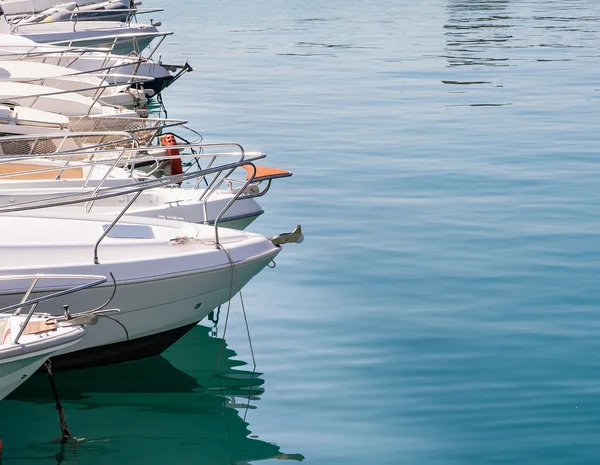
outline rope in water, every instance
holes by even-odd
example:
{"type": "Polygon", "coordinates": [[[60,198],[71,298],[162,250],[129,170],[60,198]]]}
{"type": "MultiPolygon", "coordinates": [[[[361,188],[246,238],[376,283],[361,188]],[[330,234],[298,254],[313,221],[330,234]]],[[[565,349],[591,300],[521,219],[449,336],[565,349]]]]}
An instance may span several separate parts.
{"type": "Polygon", "coordinates": [[[254,369],[256,368],[256,362],[249,327],[248,320],[242,293],[242,288],[235,263],[232,259],[229,250],[223,245],[219,243],[219,246],[225,253],[231,265],[232,271],[230,285],[230,291],[227,310],[222,342],[217,362],[217,371],[219,366],[222,352],[224,345],[231,304],[231,299],[233,295],[233,278],[235,274],[245,323],[254,369]]]}
{"type": "Polygon", "coordinates": [[[47,370],[50,384],[56,404],[55,408],[58,412],[60,421],[61,431],[61,443],[64,443],[73,438],[73,437],[66,423],[64,412],[64,408],[60,402],[57,389],[52,370],[52,364],[49,358],[44,364],[47,370]]]}

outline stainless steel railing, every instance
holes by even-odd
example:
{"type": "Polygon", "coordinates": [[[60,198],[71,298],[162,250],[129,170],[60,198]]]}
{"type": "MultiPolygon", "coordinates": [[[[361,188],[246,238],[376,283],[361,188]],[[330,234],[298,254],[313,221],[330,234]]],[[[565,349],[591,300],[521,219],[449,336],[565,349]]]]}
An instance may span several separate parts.
{"type": "MultiPolygon", "coordinates": [[[[249,158],[239,144],[230,143],[220,144],[192,144],[195,148],[205,147],[237,147],[241,153],[226,152],[217,154],[198,153],[194,154],[181,154],[187,158],[204,159],[209,158],[213,162],[209,168],[156,178],[148,177],[138,179],[134,182],[111,186],[102,185],[109,176],[104,176],[101,182],[92,191],[71,193],[13,203],[9,205],[0,206],[0,213],[12,213],[91,202],[112,197],[135,194],[131,200],[120,210],[115,219],[104,232],[97,242],[94,248],[94,263],[99,263],[98,248],[101,242],[115,225],[119,222],[136,199],[144,191],[152,188],[169,186],[200,177],[213,176],[213,183],[223,182],[234,170],[244,165],[254,166],[254,162],[267,156],[263,154],[254,154],[249,158]],[[225,159],[236,157],[235,161],[227,163],[223,162],[214,167],[214,157],[225,159]]],[[[150,156],[146,153],[141,157],[130,157],[131,153],[137,152],[142,153],[148,147],[135,147],[137,148],[120,150],[118,154],[112,161],[109,171],[113,170],[126,155],[129,163],[147,160],[170,160],[172,156],[150,156]]],[[[248,177],[242,188],[232,192],[233,196],[214,221],[215,240],[216,247],[220,246],[219,240],[218,223],[233,204],[237,200],[245,193],[245,188],[254,181],[255,167],[252,175],[248,177]]],[[[49,158],[56,160],[58,153],[45,156],[27,157],[11,157],[11,160],[0,160],[0,164],[5,162],[49,158]]],[[[72,157],[74,153],[80,154],[86,151],[69,152],[61,155],[68,157],[72,157]]],[[[206,202],[215,191],[213,188],[208,195],[202,200],[206,202]]],[[[168,148],[182,148],[187,146],[177,145],[168,148]]],[[[57,170],[56,165],[47,170],[57,170]]],[[[91,152],[93,156],[99,152],[91,152]]],[[[43,170],[33,170],[38,173],[43,170]]]]}
{"type": "Polygon", "coordinates": [[[39,304],[51,300],[100,285],[107,281],[106,276],[96,275],[68,274],[33,274],[31,275],[8,275],[0,276],[0,281],[15,280],[27,280],[31,279],[31,283],[21,299],[20,302],[0,308],[0,313],[7,313],[15,309],[13,315],[19,315],[24,307],[30,307],[27,315],[24,320],[16,337],[14,338],[13,343],[17,344],[39,304]],[[85,283],[49,293],[39,297],[30,298],[39,282],[44,279],[61,280],[88,280],[85,283]]]}

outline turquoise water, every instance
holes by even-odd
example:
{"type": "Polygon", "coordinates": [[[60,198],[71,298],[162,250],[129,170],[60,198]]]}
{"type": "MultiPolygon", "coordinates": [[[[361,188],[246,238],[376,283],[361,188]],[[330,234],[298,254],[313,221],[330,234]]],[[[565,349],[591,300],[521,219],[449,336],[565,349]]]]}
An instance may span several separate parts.
{"type": "MultiPolygon", "coordinates": [[[[249,229],[272,236],[302,223],[307,238],[302,245],[285,247],[274,270],[265,270],[243,290],[256,362],[254,371],[240,303],[233,303],[226,334],[227,350],[216,371],[220,340],[199,326],[160,358],[86,372],[56,375],[72,432],[86,440],[63,451],[64,464],[242,463],[275,458],[334,464],[592,464],[600,457],[600,326],[599,141],[600,7],[592,1],[354,1],[162,2],[147,0],[145,6],[165,6],[166,12],[152,16],[177,33],[159,49],[164,61],[189,61],[196,69],[163,95],[171,117],[185,118],[210,141],[238,141],[247,148],[267,151],[269,164],[293,170],[294,177],[279,182],[261,203],[267,212],[249,229]]],[[[33,379],[0,406],[3,463],[56,463],[58,423],[45,378],[33,379]]],[[[224,334],[224,312],[220,315],[218,335],[224,334]]]]}

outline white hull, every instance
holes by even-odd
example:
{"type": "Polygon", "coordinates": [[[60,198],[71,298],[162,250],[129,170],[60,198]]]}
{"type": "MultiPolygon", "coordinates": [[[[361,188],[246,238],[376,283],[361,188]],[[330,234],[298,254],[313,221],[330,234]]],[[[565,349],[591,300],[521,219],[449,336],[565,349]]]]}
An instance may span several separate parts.
{"type": "MultiPolygon", "coordinates": [[[[110,306],[121,309],[120,313],[111,316],[124,326],[124,328],[110,319],[101,318],[97,324],[89,328],[87,337],[77,344],[58,353],[59,355],[101,346],[127,341],[126,328],[130,340],[168,331],[199,322],[220,305],[228,301],[231,295],[237,292],[237,281],[234,274],[233,291],[231,287],[231,267],[216,271],[118,286],[117,293],[110,306]]],[[[272,260],[273,256],[269,255],[261,259],[247,264],[237,264],[237,271],[242,287],[272,260]]],[[[90,300],[83,293],[81,302],[76,301],[77,295],[69,300],[70,308],[80,308],[90,300]]],[[[97,295],[105,299],[109,291],[96,291],[97,295]]]]}
{"type": "Polygon", "coordinates": [[[124,37],[119,37],[115,39],[116,35],[108,38],[106,34],[116,34],[115,30],[101,34],[94,34],[93,32],[85,33],[61,34],[62,35],[37,33],[38,34],[28,33],[19,34],[38,43],[49,43],[56,45],[91,48],[110,48],[112,53],[118,55],[127,55],[133,52],[140,52],[147,48],[154,39],[154,36],[124,37]]]}
{"type": "Polygon", "coordinates": [[[43,354],[39,354],[39,355],[20,360],[10,361],[6,363],[0,364],[0,401],[12,392],[36,371],[45,361],[49,355],[43,354]]]}
{"type": "Polygon", "coordinates": [[[68,117],[64,116],[20,106],[12,107],[8,105],[0,105],[0,133],[8,135],[25,135],[38,134],[41,132],[60,135],[65,134],[69,127],[70,122],[68,117]]]}
{"type": "MultiPolygon", "coordinates": [[[[10,217],[5,226],[15,228],[8,232],[0,223],[0,253],[3,258],[1,265],[8,266],[12,273],[31,274],[35,271],[53,274],[114,276],[117,283],[116,292],[108,308],[118,308],[121,312],[109,315],[111,319],[101,317],[96,325],[89,327],[87,336],[80,343],[59,352],[65,354],[133,340],[170,331],[197,323],[218,306],[226,302],[281,251],[263,236],[225,229],[220,229],[220,239],[229,252],[210,243],[214,227],[168,222],[143,218],[138,231],[149,231],[147,224],[153,225],[155,238],[106,238],[99,248],[99,265],[93,262],[93,243],[77,243],[79,237],[86,237],[90,228],[101,232],[104,221],[73,221],[64,219],[59,222],[40,218],[10,217]],[[169,238],[184,237],[183,244],[173,243],[169,238]],[[54,239],[40,245],[46,235],[54,239]],[[54,233],[60,234],[60,239],[55,239],[54,233]],[[233,271],[230,260],[236,264],[233,271]],[[189,236],[196,229],[196,236],[189,236]]],[[[67,304],[72,314],[102,305],[111,295],[112,287],[106,284],[72,294],[64,298],[41,303],[35,311],[57,315],[63,314],[63,305],[67,304]]],[[[26,287],[26,283],[12,282],[0,288],[0,306],[16,304],[26,287]]],[[[130,217],[123,230],[126,235],[137,228],[130,217]]],[[[40,293],[55,290],[50,279],[40,293]]]]}
{"type": "Polygon", "coordinates": [[[0,345],[0,401],[20,385],[42,366],[45,361],[60,350],[76,344],[86,333],[86,329],[80,326],[73,326],[52,331],[36,336],[23,336],[18,344],[10,344],[0,345]]]}
{"type": "MultiPolygon", "coordinates": [[[[20,15],[28,13],[36,13],[50,8],[59,3],[59,0],[0,0],[0,4],[6,15],[20,15]]],[[[76,0],[77,5],[83,5],[94,2],[87,0],[76,0]]]]}
{"type": "MultiPolygon", "coordinates": [[[[160,190],[150,190],[140,196],[128,212],[130,216],[176,220],[201,224],[213,224],[216,218],[233,197],[234,194],[226,191],[218,191],[208,199],[206,206],[206,217],[203,208],[203,204],[197,200],[201,196],[202,190],[167,188],[160,190]]],[[[253,199],[240,198],[234,202],[224,215],[219,224],[224,227],[234,229],[243,230],[264,212],[258,203],[253,199]]],[[[103,204],[99,202],[92,208],[92,213],[106,213],[113,217],[121,210],[124,201],[118,198],[113,199],[106,199],[103,204]]],[[[9,197],[4,197],[0,184],[0,206],[6,201],[7,206],[10,201],[9,197]]]]}
{"type": "MultiPolygon", "coordinates": [[[[198,200],[190,199],[183,201],[177,200],[177,189],[162,189],[150,190],[143,194],[130,208],[128,212],[128,216],[162,219],[168,219],[201,224],[213,224],[217,216],[231,199],[233,194],[216,192],[207,203],[207,216],[205,217],[203,206],[198,200]]],[[[236,201],[225,214],[219,224],[223,227],[234,229],[243,230],[264,212],[258,203],[253,199],[242,199],[236,201]]],[[[34,187],[28,190],[6,188],[9,181],[0,182],[0,207],[9,206],[17,202],[23,202],[34,201],[81,191],[68,189],[60,190],[38,189],[37,194],[34,187]]],[[[112,220],[121,210],[128,197],[123,196],[97,201],[93,207],[91,213],[105,215],[112,220]]],[[[70,206],[47,208],[48,211],[70,210],[85,214],[85,205],[77,204],[70,206]]],[[[197,199],[202,192],[188,189],[182,189],[182,196],[195,194],[197,199]]]]}
{"type": "Polygon", "coordinates": [[[138,116],[135,111],[117,107],[102,105],[90,97],[71,91],[67,93],[62,89],[17,82],[0,82],[0,100],[15,103],[20,106],[42,111],[68,116],[117,116],[133,117],[138,116]]]}
{"type": "Polygon", "coordinates": [[[130,26],[126,23],[122,23],[114,21],[105,21],[47,22],[9,26],[4,18],[0,15],[0,31],[6,33],[12,33],[31,40],[39,44],[48,44],[81,47],[101,47],[112,48],[112,54],[126,55],[132,52],[141,52],[152,42],[158,33],[157,27],[136,23],[130,26]]]}
{"type": "MultiPolygon", "coordinates": [[[[80,72],[92,72],[96,73],[98,69],[112,67],[105,78],[109,83],[127,85],[131,75],[150,77],[160,82],[170,80],[173,76],[163,65],[149,60],[139,62],[139,59],[116,55],[108,55],[101,53],[93,52],[84,54],[73,52],[65,52],[63,47],[51,45],[41,45],[22,36],[17,36],[0,32],[0,57],[4,60],[22,60],[67,67],[80,72]]],[[[153,83],[146,83],[145,88],[152,87],[153,83]]]]}
{"type": "MultiPolygon", "coordinates": [[[[71,165],[74,171],[66,173],[74,177],[56,180],[58,171],[48,171],[46,179],[35,179],[40,174],[35,174],[35,169],[49,169],[63,165],[45,162],[32,164],[6,163],[0,166],[0,174],[17,172],[22,169],[34,179],[27,179],[27,174],[4,177],[0,177],[0,207],[13,205],[17,203],[32,202],[74,193],[91,194],[108,168],[102,165],[93,167],[92,174],[97,177],[88,182],[88,186],[84,187],[89,168],[84,165],[79,169],[75,163],[71,165]]],[[[128,210],[130,216],[164,219],[169,219],[202,224],[213,224],[216,218],[237,193],[232,190],[217,190],[205,200],[200,200],[205,193],[205,189],[181,188],[151,188],[141,194],[128,210]]],[[[228,209],[220,221],[221,226],[236,229],[243,229],[264,212],[255,199],[241,197],[228,209]]],[[[93,214],[110,215],[113,219],[133,196],[123,195],[95,201],[90,211],[93,214]]],[[[126,170],[114,169],[113,174],[114,178],[106,180],[102,185],[105,187],[135,184],[135,180],[126,170]]],[[[26,151],[30,150],[28,141],[8,142],[0,140],[0,155],[17,155],[19,150],[26,151]]],[[[59,212],[63,210],[85,214],[87,206],[83,203],[49,209],[59,212]]],[[[72,148],[61,141],[63,150],[72,148]]]]}
{"type": "Polygon", "coordinates": [[[101,102],[108,105],[129,107],[142,105],[148,102],[143,92],[136,91],[127,86],[108,87],[108,83],[98,76],[90,75],[74,75],[75,71],[69,68],[40,63],[0,60],[0,82],[18,82],[51,87],[57,89],[76,92],[80,94],[94,99],[99,96],[101,102]]]}

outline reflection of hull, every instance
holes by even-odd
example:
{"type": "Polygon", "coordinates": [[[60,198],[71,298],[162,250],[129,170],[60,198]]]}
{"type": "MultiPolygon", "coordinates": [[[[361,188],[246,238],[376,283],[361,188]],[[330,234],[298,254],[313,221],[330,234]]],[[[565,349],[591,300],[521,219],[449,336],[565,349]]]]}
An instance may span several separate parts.
{"type": "MultiPolygon", "coordinates": [[[[75,435],[91,438],[75,451],[66,450],[66,463],[71,453],[76,453],[81,463],[92,464],[106,463],[108,453],[112,463],[145,463],[162,463],[222,465],[260,460],[281,456],[282,452],[277,445],[250,437],[248,426],[228,397],[237,397],[235,404],[247,404],[250,393],[255,398],[263,392],[260,374],[233,368],[244,363],[234,360],[236,353],[222,344],[222,340],[208,337],[208,328],[196,325],[188,334],[161,356],[133,362],[78,371],[62,372],[56,375],[61,401],[73,406],[66,411],[70,428],[75,435]],[[214,371],[221,351],[219,371],[214,371]]],[[[0,404],[0,418],[11,418],[11,422],[0,425],[0,432],[5,448],[5,458],[53,456],[61,447],[47,442],[59,433],[52,421],[54,402],[45,376],[37,375],[0,404]],[[39,421],[30,421],[37,416],[39,421]]]]}

